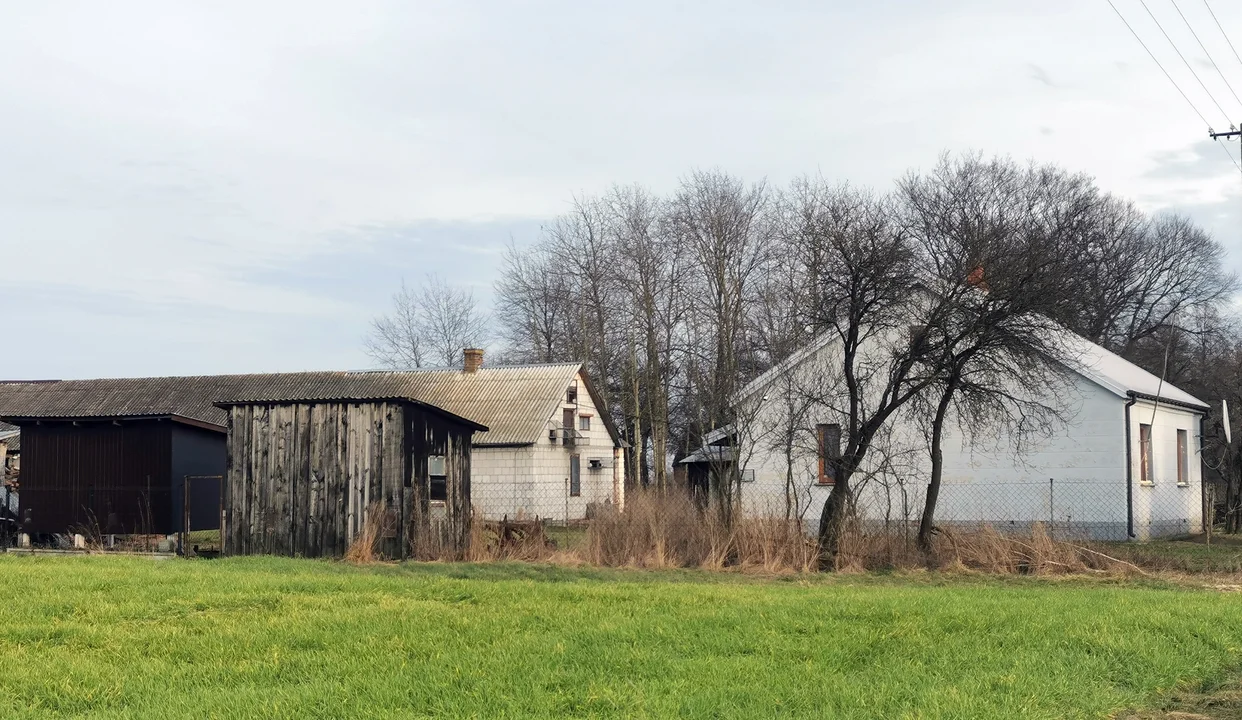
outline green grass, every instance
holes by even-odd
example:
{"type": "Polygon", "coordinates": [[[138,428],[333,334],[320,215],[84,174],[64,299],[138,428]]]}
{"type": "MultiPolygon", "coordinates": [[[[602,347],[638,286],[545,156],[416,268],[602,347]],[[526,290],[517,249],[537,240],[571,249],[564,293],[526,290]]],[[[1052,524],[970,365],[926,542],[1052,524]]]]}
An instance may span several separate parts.
{"type": "Polygon", "coordinates": [[[330,562],[251,558],[197,561],[112,557],[8,556],[0,557],[5,599],[0,605],[0,717],[198,718],[417,717],[706,717],[1027,718],[1100,717],[1123,707],[1151,706],[1171,691],[1225,678],[1242,663],[1242,595],[1159,585],[1072,581],[957,579],[947,576],[859,576],[777,581],[690,572],[655,573],[562,569],[523,565],[418,565],[360,568],[330,562]]]}

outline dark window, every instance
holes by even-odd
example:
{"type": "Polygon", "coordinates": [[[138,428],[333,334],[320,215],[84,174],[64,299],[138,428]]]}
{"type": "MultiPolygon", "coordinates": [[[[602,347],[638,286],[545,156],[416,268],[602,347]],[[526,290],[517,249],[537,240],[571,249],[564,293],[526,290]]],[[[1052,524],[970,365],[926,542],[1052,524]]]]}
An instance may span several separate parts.
{"type": "Polygon", "coordinates": [[[816,432],[818,451],[818,484],[829,485],[835,484],[837,468],[836,461],[840,459],[841,453],[840,445],[841,439],[841,428],[839,424],[821,424],[816,426],[816,432]]]}
{"type": "Polygon", "coordinates": [[[430,492],[430,501],[447,501],[447,485],[446,458],[442,454],[428,457],[428,469],[430,492]]]}
{"type": "Polygon", "coordinates": [[[1147,424],[1140,424],[1139,432],[1140,456],[1140,482],[1143,484],[1153,484],[1152,467],[1152,454],[1151,425],[1147,424]]]}
{"type": "Polygon", "coordinates": [[[572,455],[570,458],[570,467],[569,492],[570,496],[577,497],[581,495],[580,455],[572,455]]]}
{"type": "Polygon", "coordinates": [[[589,431],[591,428],[591,416],[586,416],[584,415],[579,417],[579,430],[584,431],[589,431]]]}
{"type": "Polygon", "coordinates": [[[573,446],[575,438],[574,421],[575,412],[571,409],[563,409],[562,428],[563,444],[567,446],[573,446]]]}
{"type": "Polygon", "coordinates": [[[567,391],[566,398],[568,403],[572,404],[576,404],[577,400],[578,390],[576,386],[570,386],[567,391]]]}

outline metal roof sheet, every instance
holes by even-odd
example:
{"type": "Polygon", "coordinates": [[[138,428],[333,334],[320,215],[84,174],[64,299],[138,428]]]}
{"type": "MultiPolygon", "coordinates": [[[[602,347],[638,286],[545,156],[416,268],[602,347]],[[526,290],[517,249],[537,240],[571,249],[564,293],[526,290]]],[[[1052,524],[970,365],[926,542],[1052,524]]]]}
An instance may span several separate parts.
{"type": "Polygon", "coordinates": [[[264,374],[106,379],[0,383],[0,418],[74,418],[144,416],[176,416],[224,427],[228,413],[214,403],[263,402],[390,398],[407,398],[434,406],[490,428],[474,435],[474,445],[534,443],[546,432],[546,425],[582,366],[578,362],[546,365],[485,367],[469,374],[457,369],[346,372],[330,371],[264,374]]]}

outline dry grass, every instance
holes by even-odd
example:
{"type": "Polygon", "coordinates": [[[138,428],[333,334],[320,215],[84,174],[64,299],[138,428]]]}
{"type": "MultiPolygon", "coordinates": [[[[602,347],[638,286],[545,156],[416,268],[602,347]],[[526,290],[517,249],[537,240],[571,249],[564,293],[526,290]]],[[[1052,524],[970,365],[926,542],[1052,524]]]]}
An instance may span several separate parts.
{"type": "Polygon", "coordinates": [[[361,530],[348,547],[344,559],[348,562],[359,565],[372,564],[379,558],[379,544],[384,534],[384,527],[387,515],[384,505],[378,502],[373,502],[367,508],[365,517],[361,530]]]}
{"type": "MultiPolygon", "coordinates": [[[[816,545],[801,524],[779,518],[734,517],[730,523],[714,508],[702,509],[683,492],[644,492],[631,495],[623,512],[604,513],[589,524],[585,547],[575,552],[556,552],[537,544],[518,546],[504,553],[490,550],[474,559],[524,559],[613,567],[727,569],[773,574],[813,572],[817,565],[816,545]]],[[[835,568],[840,571],[914,570],[919,569],[952,570],[1002,574],[1046,575],[1055,574],[1146,574],[1139,566],[1114,556],[1106,549],[1052,539],[1038,523],[1028,535],[1003,534],[988,526],[972,530],[942,530],[929,554],[918,550],[910,533],[865,531],[855,522],[844,535],[835,568]]]]}
{"type": "Polygon", "coordinates": [[[591,564],[611,567],[676,568],[696,567],[707,569],[736,568],[760,570],[769,573],[809,571],[813,566],[815,558],[814,546],[797,525],[780,519],[760,518],[734,518],[731,523],[714,508],[701,509],[683,492],[645,492],[628,498],[624,512],[610,512],[597,517],[589,526],[587,546],[582,559],[591,564]]]}

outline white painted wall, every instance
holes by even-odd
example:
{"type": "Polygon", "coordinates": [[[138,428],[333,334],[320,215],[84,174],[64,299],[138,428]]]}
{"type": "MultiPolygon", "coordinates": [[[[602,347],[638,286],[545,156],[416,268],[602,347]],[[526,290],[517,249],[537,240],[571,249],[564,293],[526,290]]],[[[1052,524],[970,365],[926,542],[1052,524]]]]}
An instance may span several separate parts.
{"type": "Polygon", "coordinates": [[[1177,407],[1140,400],[1130,410],[1134,518],[1135,532],[1139,539],[1202,532],[1202,507],[1201,440],[1198,415],[1177,407]],[[1152,482],[1146,485],[1141,481],[1140,424],[1152,424],[1152,482]],[[1177,429],[1186,430],[1188,441],[1187,483],[1179,485],[1177,478],[1177,429]]]}
{"type": "MultiPolygon", "coordinates": [[[[1067,385],[1054,391],[1067,422],[1046,435],[1028,435],[1019,440],[984,428],[963,428],[954,420],[949,421],[943,444],[945,465],[937,516],[937,523],[990,524],[1002,529],[1026,530],[1035,522],[1050,523],[1055,533],[1119,541],[1127,538],[1125,399],[1082,376],[1072,374],[1067,385]]],[[[1135,530],[1140,539],[1201,531],[1202,505],[1197,414],[1166,405],[1157,408],[1153,430],[1154,486],[1139,487],[1138,423],[1152,422],[1152,403],[1139,401],[1131,411],[1135,530]],[[1179,487],[1176,481],[1176,431],[1179,427],[1189,432],[1188,483],[1179,487]]],[[[863,516],[877,523],[918,523],[931,466],[926,443],[912,418],[900,417],[888,436],[879,440],[854,482],[867,478],[857,500],[863,516]]],[[[743,511],[751,515],[784,516],[786,509],[787,458],[778,441],[789,407],[777,380],[768,388],[751,424],[751,454],[742,460],[745,469],[754,471],[754,481],[741,484],[743,511]]],[[[817,465],[813,435],[816,423],[844,423],[843,415],[826,407],[814,407],[803,420],[793,462],[795,517],[801,517],[808,531],[813,531],[830,488],[816,485],[817,465]]],[[[797,373],[818,372],[837,366],[832,345],[807,359],[797,373]]]]}
{"type": "Polygon", "coordinates": [[[612,504],[623,502],[623,491],[613,479],[624,479],[623,455],[614,451],[614,443],[580,376],[576,403],[562,402],[546,420],[538,441],[532,446],[501,448],[475,447],[472,454],[471,494],[474,507],[489,519],[543,518],[558,521],[584,519],[589,504],[612,504]],[[564,408],[574,410],[574,428],[578,430],[581,415],[591,416],[590,429],[582,431],[573,446],[565,446],[558,431],[556,440],[549,440],[549,430],[561,428],[564,408]],[[567,484],[572,453],[579,455],[581,467],[581,493],[576,496],[569,495],[567,484]],[[592,470],[591,459],[599,459],[601,468],[592,470]]]}

